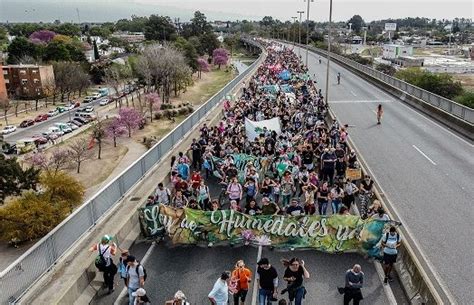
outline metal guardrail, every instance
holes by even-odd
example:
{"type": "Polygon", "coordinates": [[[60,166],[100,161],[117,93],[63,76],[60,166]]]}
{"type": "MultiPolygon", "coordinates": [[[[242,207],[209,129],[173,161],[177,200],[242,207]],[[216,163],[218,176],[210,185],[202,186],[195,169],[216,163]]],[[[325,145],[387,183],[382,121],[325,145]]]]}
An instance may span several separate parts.
{"type": "Polygon", "coordinates": [[[78,240],[85,234],[115,205],[121,200],[132,187],[136,184],[177,144],[181,141],[184,136],[204,119],[207,115],[224,97],[259,65],[265,57],[262,47],[252,39],[244,41],[262,49],[260,57],[244,72],[236,77],[204,104],[197,109],[174,129],[119,175],[105,186],[91,198],[33,246],[0,273],[0,304],[13,304],[55,264],[74,244],[78,240]]]}
{"type": "MultiPolygon", "coordinates": [[[[469,123],[474,125],[474,110],[458,103],[433,93],[394,77],[388,75],[369,67],[356,62],[343,56],[331,53],[331,57],[353,68],[363,72],[368,75],[384,82],[431,105],[444,111],[469,123]]],[[[315,52],[322,54],[327,55],[327,51],[310,46],[309,49],[315,52]]],[[[301,47],[306,49],[306,45],[299,45],[301,47]]]]}

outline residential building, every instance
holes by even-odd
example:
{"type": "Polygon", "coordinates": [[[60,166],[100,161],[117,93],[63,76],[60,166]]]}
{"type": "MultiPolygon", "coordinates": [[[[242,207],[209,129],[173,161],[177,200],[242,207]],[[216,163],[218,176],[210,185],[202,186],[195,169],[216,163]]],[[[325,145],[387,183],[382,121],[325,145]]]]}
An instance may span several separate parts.
{"type": "Polygon", "coordinates": [[[383,51],[382,58],[390,60],[395,59],[401,56],[412,56],[413,54],[413,48],[412,46],[400,45],[391,44],[387,44],[383,46],[383,51]]]}
{"type": "Polygon", "coordinates": [[[2,70],[2,73],[0,73],[0,100],[6,99],[7,97],[7,92],[5,80],[3,76],[3,71],[1,63],[0,66],[0,70],[2,70]]]}
{"type": "Polygon", "coordinates": [[[10,97],[29,99],[33,99],[43,95],[47,95],[54,85],[55,80],[54,77],[54,73],[52,65],[41,66],[35,65],[23,65],[10,65],[2,67],[3,74],[2,75],[5,80],[7,92],[10,97]]]}
{"type": "Polygon", "coordinates": [[[422,58],[410,56],[400,56],[394,59],[391,59],[392,63],[393,63],[401,67],[407,68],[408,67],[423,67],[424,63],[424,59],[422,58]]]}
{"type": "Polygon", "coordinates": [[[119,38],[126,41],[130,43],[135,43],[144,41],[145,39],[144,33],[140,32],[117,32],[110,35],[113,37],[119,38]]]}

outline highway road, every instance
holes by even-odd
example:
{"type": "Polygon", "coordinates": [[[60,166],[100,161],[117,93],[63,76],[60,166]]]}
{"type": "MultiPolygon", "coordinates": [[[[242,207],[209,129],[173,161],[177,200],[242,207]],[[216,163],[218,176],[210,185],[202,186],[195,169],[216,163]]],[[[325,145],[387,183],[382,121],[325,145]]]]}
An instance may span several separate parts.
{"type": "MultiPolygon", "coordinates": [[[[474,202],[474,146],[457,134],[352,73],[331,61],[329,83],[329,103],[341,124],[350,124],[349,134],[356,147],[367,163],[372,174],[395,209],[403,224],[420,248],[425,257],[459,304],[471,304],[474,297],[471,276],[474,271],[473,257],[474,253],[472,246],[474,242],[472,221],[474,217],[472,206],[474,202]],[[375,110],[379,103],[383,105],[384,113],[381,125],[377,125],[375,110]],[[341,72],[341,84],[337,85],[336,74],[341,72]]],[[[310,52],[309,61],[310,74],[316,74],[318,85],[325,94],[326,76],[326,59],[322,57],[322,64],[318,63],[319,55],[310,52]]],[[[302,57],[305,58],[305,51],[301,50],[302,57]]]]}

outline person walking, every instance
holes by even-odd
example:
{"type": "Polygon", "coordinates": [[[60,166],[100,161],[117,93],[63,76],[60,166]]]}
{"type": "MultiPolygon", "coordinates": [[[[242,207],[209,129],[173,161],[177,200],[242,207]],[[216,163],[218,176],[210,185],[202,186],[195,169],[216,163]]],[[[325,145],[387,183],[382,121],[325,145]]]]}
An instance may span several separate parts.
{"type": "Polygon", "coordinates": [[[103,273],[104,282],[104,286],[108,289],[109,294],[113,293],[114,289],[114,277],[117,272],[117,267],[114,263],[112,258],[116,253],[117,246],[115,243],[111,243],[112,237],[108,235],[104,235],[101,240],[100,243],[96,244],[88,250],[92,252],[97,251],[98,253],[95,264],[99,271],[103,273]]]}
{"type": "Polygon", "coordinates": [[[341,76],[340,72],[338,72],[337,77],[338,86],[340,84],[341,76]]]}
{"type": "Polygon", "coordinates": [[[304,261],[297,258],[293,258],[289,260],[282,260],[282,262],[286,268],[284,275],[284,279],[288,284],[286,289],[282,290],[282,294],[288,291],[290,304],[293,304],[293,300],[295,305],[301,305],[304,297],[306,293],[306,289],[303,285],[303,279],[310,279],[310,275],[305,266],[304,261]]]}
{"type": "Polygon", "coordinates": [[[361,289],[363,286],[364,278],[364,274],[361,270],[361,265],[355,264],[352,269],[347,270],[345,276],[344,300],[344,305],[349,305],[352,300],[354,305],[358,305],[363,298],[361,291],[361,289]]]}
{"type": "Polygon", "coordinates": [[[268,258],[262,258],[258,261],[257,276],[257,284],[259,289],[258,294],[258,305],[271,305],[276,300],[278,283],[278,274],[276,270],[269,262],[268,258]]]}
{"type": "Polygon", "coordinates": [[[376,115],[377,117],[377,124],[381,124],[381,119],[383,115],[383,109],[381,104],[380,103],[377,107],[376,115]]]}
{"type": "Polygon", "coordinates": [[[230,280],[231,276],[230,272],[228,271],[224,271],[214,284],[213,288],[209,294],[208,297],[210,301],[210,304],[215,305],[227,305],[228,303],[228,292],[229,294],[228,288],[229,290],[228,284],[230,280]]]}
{"type": "Polygon", "coordinates": [[[398,249],[401,244],[401,238],[399,234],[393,225],[386,234],[382,237],[383,257],[383,268],[385,276],[384,280],[384,284],[387,284],[389,280],[392,280],[391,276],[391,272],[393,268],[394,263],[396,262],[398,253],[398,249]]]}
{"type": "Polygon", "coordinates": [[[240,305],[244,305],[249,288],[249,284],[252,278],[252,273],[250,269],[246,268],[245,264],[243,260],[239,260],[236,264],[234,269],[232,273],[232,278],[235,278],[237,281],[237,291],[234,295],[234,305],[239,305],[239,299],[240,301],[240,305]]]}
{"type": "Polygon", "coordinates": [[[134,294],[139,288],[143,288],[145,283],[145,270],[143,266],[138,262],[134,256],[130,255],[126,258],[127,266],[126,270],[127,274],[126,283],[128,291],[129,299],[129,305],[134,305],[135,303],[136,294],[134,294]]]}

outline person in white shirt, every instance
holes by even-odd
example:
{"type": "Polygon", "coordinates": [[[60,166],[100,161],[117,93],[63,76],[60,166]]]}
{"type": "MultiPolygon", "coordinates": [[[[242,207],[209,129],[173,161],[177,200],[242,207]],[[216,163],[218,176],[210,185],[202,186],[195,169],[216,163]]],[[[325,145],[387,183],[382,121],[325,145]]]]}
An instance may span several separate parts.
{"type": "Polygon", "coordinates": [[[216,282],[213,287],[213,288],[209,294],[208,297],[212,305],[227,305],[228,303],[228,283],[230,280],[230,275],[231,275],[229,271],[225,271],[216,282]]]}
{"type": "Polygon", "coordinates": [[[166,205],[169,205],[170,201],[171,193],[169,189],[165,187],[164,187],[163,183],[159,183],[158,186],[158,187],[155,192],[155,202],[166,205]]]}

